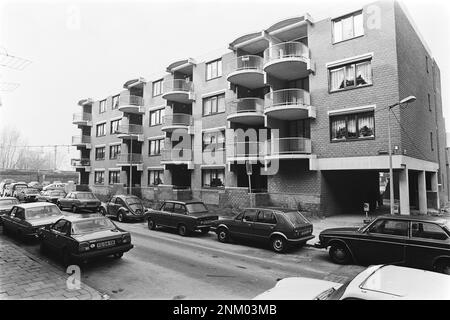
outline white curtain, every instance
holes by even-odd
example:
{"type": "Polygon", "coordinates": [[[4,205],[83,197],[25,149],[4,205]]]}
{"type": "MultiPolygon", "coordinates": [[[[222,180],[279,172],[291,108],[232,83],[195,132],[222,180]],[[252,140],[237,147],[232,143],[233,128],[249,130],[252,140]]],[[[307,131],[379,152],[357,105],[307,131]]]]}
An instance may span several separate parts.
{"type": "Polygon", "coordinates": [[[359,137],[373,137],[374,135],[374,118],[373,114],[369,114],[365,115],[359,115],[358,119],[359,137]]]}
{"type": "Polygon", "coordinates": [[[337,90],[343,88],[344,88],[344,68],[339,69],[333,70],[331,72],[331,90],[337,90]]]}
{"type": "Polygon", "coordinates": [[[345,133],[346,123],[345,118],[337,118],[332,120],[332,140],[346,139],[345,138],[345,133]]]}
{"type": "Polygon", "coordinates": [[[371,64],[370,62],[366,62],[364,63],[358,64],[356,67],[356,72],[357,80],[356,78],[357,83],[355,84],[360,85],[372,84],[371,73],[371,64]]]}

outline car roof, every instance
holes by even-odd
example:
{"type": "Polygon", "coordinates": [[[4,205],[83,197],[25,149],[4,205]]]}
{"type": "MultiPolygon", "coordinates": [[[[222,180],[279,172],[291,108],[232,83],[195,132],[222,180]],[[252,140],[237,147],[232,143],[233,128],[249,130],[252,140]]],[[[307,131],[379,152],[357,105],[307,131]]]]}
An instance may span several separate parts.
{"type": "Polygon", "coordinates": [[[15,205],[15,207],[19,207],[24,209],[35,208],[49,206],[56,206],[56,205],[52,203],[42,202],[36,202],[32,203],[23,203],[15,205]]]}
{"type": "Polygon", "coordinates": [[[380,218],[386,218],[398,220],[417,221],[429,222],[433,222],[438,224],[443,225],[449,222],[450,220],[450,216],[438,216],[418,215],[391,215],[387,214],[389,215],[384,215],[377,217],[380,218]]]}
{"type": "Polygon", "coordinates": [[[243,209],[246,210],[250,209],[261,210],[270,210],[283,213],[290,212],[296,212],[299,210],[294,209],[279,207],[251,207],[243,209]]]}
{"type": "Polygon", "coordinates": [[[14,197],[0,197],[0,201],[3,200],[18,200],[14,197]]]}
{"type": "Polygon", "coordinates": [[[185,204],[183,205],[195,203],[200,203],[205,204],[201,201],[199,200],[189,200],[183,201],[171,200],[167,200],[163,202],[168,203],[168,202],[172,203],[185,204]]]}
{"type": "Polygon", "coordinates": [[[102,218],[109,219],[98,213],[92,213],[90,214],[80,214],[68,215],[61,218],[69,221],[72,222],[74,222],[84,220],[86,220],[98,218],[102,218]]]}
{"type": "Polygon", "coordinates": [[[90,191],[73,191],[70,193],[80,194],[87,193],[92,194],[92,192],[90,191]]]}

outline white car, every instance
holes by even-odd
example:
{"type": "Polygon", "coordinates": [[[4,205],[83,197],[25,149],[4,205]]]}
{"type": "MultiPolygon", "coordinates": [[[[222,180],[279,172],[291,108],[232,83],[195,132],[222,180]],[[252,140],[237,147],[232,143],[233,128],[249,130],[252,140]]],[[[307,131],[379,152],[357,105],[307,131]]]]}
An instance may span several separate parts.
{"type": "Polygon", "coordinates": [[[354,299],[373,300],[450,300],[450,276],[445,274],[404,267],[389,265],[376,265],[367,268],[350,281],[344,284],[321,280],[300,277],[286,278],[279,281],[275,287],[255,297],[254,300],[350,300],[354,299]]]}
{"type": "Polygon", "coordinates": [[[53,183],[43,187],[42,191],[52,190],[65,190],[66,184],[64,183],[53,183]]]}

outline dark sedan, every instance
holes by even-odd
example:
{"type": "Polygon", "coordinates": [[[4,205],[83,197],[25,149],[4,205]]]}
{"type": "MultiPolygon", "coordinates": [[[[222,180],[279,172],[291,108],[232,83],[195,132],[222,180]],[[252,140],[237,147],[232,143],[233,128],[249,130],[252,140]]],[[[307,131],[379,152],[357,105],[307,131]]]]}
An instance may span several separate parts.
{"type": "Polygon", "coordinates": [[[334,263],[345,264],[352,262],[363,265],[374,264],[399,264],[411,267],[437,271],[450,274],[450,222],[449,218],[426,216],[394,216],[389,215],[378,217],[368,225],[360,228],[337,228],[325,230],[319,235],[319,243],[315,246],[323,248],[329,248],[329,254],[334,263]]]}
{"type": "Polygon", "coordinates": [[[228,242],[230,238],[237,239],[250,240],[266,242],[270,243],[273,250],[280,253],[286,250],[288,244],[301,246],[314,237],[312,234],[313,230],[313,225],[299,212],[293,209],[277,208],[248,208],[232,219],[226,219],[215,222],[215,227],[219,242],[228,242]]]}
{"type": "Polygon", "coordinates": [[[50,226],[40,230],[41,252],[51,251],[60,255],[65,266],[69,265],[74,262],[82,261],[86,261],[93,258],[112,255],[116,258],[121,258],[123,254],[133,248],[130,233],[118,228],[110,219],[97,214],[85,214],[68,216],[60,219],[50,226]]]}
{"type": "Polygon", "coordinates": [[[122,222],[130,220],[135,221],[142,221],[145,217],[146,210],[143,203],[141,199],[135,196],[129,195],[116,195],[111,198],[111,200],[101,206],[100,211],[104,216],[112,217],[116,218],[120,222],[122,222]]]}
{"type": "Polygon", "coordinates": [[[49,202],[54,203],[56,204],[58,199],[63,198],[66,196],[66,192],[62,190],[51,190],[47,191],[42,191],[40,195],[37,198],[38,201],[45,202],[49,202]]]}
{"type": "Polygon", "coordinates": [[[4,197],[0,198],[0,224],[2,224],[2,216],[8,214],[11,210],[14,205],[19,204],[19,202],[16,198],[12,197],[4,197]]]}
{"type": "Polygon", "coordinates": [[[100,200],[98,200],[92,192],[78,191],[74,191],[76,192],[71,192],[66,195],[66,197],[57,199],[57,203],[58,207],[62,210],[66,208],[71,209],[75,213],[81,210],[87,210],[95,212],[99,211],[101,204],[100,200]]]}

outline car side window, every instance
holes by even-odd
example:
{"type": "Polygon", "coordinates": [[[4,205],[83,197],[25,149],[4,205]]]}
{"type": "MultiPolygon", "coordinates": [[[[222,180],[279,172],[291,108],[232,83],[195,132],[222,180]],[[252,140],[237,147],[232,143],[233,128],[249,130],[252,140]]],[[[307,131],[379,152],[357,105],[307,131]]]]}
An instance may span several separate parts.
{"type": "Polygon", "coordinates": [[[114,204],[116,201],[116,197],[112,197],[110,202],[114,204]]]}
{"type": "Polygon", "coordinates": [[[425,239],[442,240],[446,240],[449,238],[448,236],[441,227],[435,224],[431,223],[416,222],[412,222],[412,227],[411,225],[412,230],[411,233],[412,237],[417,238],[425,239]]]}
{"type": "Polygon", "coordinates": [[[168,202],[166,204],[165,202],[163,209],[161,210],[169,212],[173,212],[174,207],[174,203],[168,202]]]}
{"type": "Polygon", "coordinates": [[[186,210],[185,206],[181,204],[174,204],[173,211],[174,213],[181,214],[185,214],[187,213],[186,210]]]}
{"type": "Polygon", "coordinates": [[[13,216],[15,216],[17,212],[18,208],[16,207],[14,207],[8,214],[8,215],[13,216]]]}
{"type": "Polygon", "coordinates": [[[25,213],[24,209],[20,208],[17,208],[17,210],[15,216],[20,219],[25,220],[25,213]]]}
{"type": "Polygon", "coordinates": [[[407,236],[408,234],[408,221],[392,220],[387,219],[385,220],[381,220],[377,221],[374,225],[370,227],[369,232],[372,233],[392,235],[399,236],[407,236]]]}
{"type": "Polygon", "coordinates": [[[254,209],[246,209],[244,213],[244,220],[247,222],[255,222],[257,216],[258,210],[254,209]]]}
{"type": "Polygon", "coordinates": [[[67,221],[63,219],[62,219],[58,221],[52,226],[52,228],[53,230],[63,233],[64,231],[65,226],[67,221]]]}
{"type": "Polygon", "coordinates": [[[126,205],[124,201],[120,198],[117,198],[116,200],[116,204],[120,205],[118,206],[126,207],[126,205]]]}
{"type": "Polygon", "coordinates": [[[274,216],[273,212],[264,210],[262,210],[258,212],[257,218],[257,222],[269,224],[276,224],[276,219],[274,216]]]}
{"type": "Polygon", "coordinates": [[[65,234],[70,234],[71,230],[71,223],[67,221],[62,228],[61,232],[65,234]]]}

